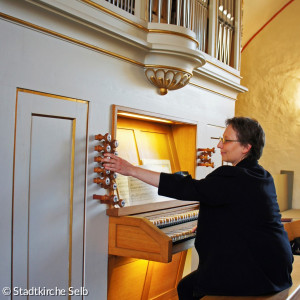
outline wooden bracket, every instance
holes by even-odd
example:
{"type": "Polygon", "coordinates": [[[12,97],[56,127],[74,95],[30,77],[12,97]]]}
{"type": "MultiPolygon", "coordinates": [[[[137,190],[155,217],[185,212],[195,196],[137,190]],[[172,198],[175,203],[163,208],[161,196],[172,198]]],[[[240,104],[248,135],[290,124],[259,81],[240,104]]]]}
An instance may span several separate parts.
{"type": "Polygon", "coordinates": [[[111,134],[107,133],[103,135],[99,134],[95,135],[95,140],[99,141],[100,145],[95,145],[94,150],[98,152],[94,158],[94,162],[98,163],[98,166],[94,168],[94,172],[100,177],[93,178],[93,182],[99,184],[100,188],[108,190],[108,195],[98,195],[94,194],[92,199],[96,199],[103,203],[107,204],[111,207],[117,205],[122,208],[125,204],[125,201],[119,198],[115,193],[117,189],[116,179],[117,175],[115,172],[111,172],[107,170],[105,170],[102,164],[102,160],[104,157],[104,153],[112,153],[117,155],[116,149],[119,144],[117,140],[112,140],[111,134]]]}
{"type": "Polygon", "coordinates": [[[211,162],[211,157],[212,153],[215,153],[215,148],[198,148],[197,151],[197,159],[201,160],[197,163],[197,166],[201,166],[210,167],[214,168],[214,162],[211,162]],[[199,152],[201,153],[198,153],[199,152]]]}

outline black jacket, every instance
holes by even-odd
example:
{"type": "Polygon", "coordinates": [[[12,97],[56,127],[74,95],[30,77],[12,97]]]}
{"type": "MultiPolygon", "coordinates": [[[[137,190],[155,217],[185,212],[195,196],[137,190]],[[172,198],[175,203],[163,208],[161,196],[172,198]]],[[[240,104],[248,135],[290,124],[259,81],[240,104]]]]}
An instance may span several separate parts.
{"type": "Polygon", "coordinates": [[[289,241],[280,219],[279,208],[274,183],[272,176],[255,161],[245,159],[235,166],[221,166],[211,173],[204,179],[194,180],[189,176],[185,177],[178,175],[161,173],[158,194],[182,200],[195,200],[200,202],[200,207],[195,247],[199,255],[199,266],[197,272],[197,283],[194,290],[195,294],[243,296],[260,295],[278,292],[292,286],[291,275],[293,258],[289,241]]]}

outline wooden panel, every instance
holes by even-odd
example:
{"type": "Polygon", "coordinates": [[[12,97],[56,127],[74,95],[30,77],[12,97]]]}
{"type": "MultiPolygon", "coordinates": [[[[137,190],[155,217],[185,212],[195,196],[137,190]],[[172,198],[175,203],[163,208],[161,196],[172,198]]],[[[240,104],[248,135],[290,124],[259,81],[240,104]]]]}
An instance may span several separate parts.
{"type": "Polygon", "coordinates": [[[296,238],[296,237],[300,237],[300,220],[299,220],[288,223],[284,223],[284,227],[288,234],[288,236],[290,241],[296,238]]]}
{"type": "Polygon", "coordinates": [[[173,255],[172,259],[172,263],[167,264],[163,263],[155,262],[151,262],[153,265],[152,272],[151,285],[149,290],[148,299],[160,299],[164,293],[165,294],[165,300],[170,298],[166,298],[166,296],[173,293],[175,288],[175,294],[177,293],[176,290],[179,276],[181,278],[186,255],[186,251],[173,255]]]}
{"type": "Polygon", "coordinates": [[[131,145],[123,150],[125,151],[120,150],[119,153],[124,153],[126,158],[126,151],[131,152],[134,147],[137,151],[137,158],[135,158],[140,160],[140,165],[142,159],[157,159],[170,160],[172,171],[178,167],[178,161],[177,157],[176,148],[174,147],[171,129],[171,126],[159,123],[148,121],[144,121],[120,117],[119,116],[117,127],[118,127],[117,134],[117,138],[119,141],[124,140],[126,145],[133,142],[135,146],[131,145]],[[135,140],[131,139],[126,139],[126,136],[122,137],[120,136],[126,135],[125,130],[134,130],[134,136],[135,140]]]}
{"type": "Polygon", "coordinates": [[[172,240],[160,231],[160,230],[147,220],[142,218],[122,217],[110,217],[109,224],[109,254],[114,255],[152,260],[164,262],[171,262],[172,240]],[[121,233],[119,235],[120,228],[122,228],[121,233]],[[129,226],[133,227],[128,231],[129,226]],[[131,235],[134,229],[134,236],[131,235]],[[146,244],[142,241],[147,241],[147,246],[146,244]]]}
{"type": "Polygon", "coordinates": [[[186,253],[182,252],[173,256],[172,262],[166,264],[157,262],[142,260],[138,260],[113,256],[109,256],[109,285],[108,300],[130,299],[137,300],[178,300],[177,291],[177,284],[181,277],[186,253]]]}
{"type": "Polygon", "coordinates": [[[117,138],[119,142],[119,145],[117,151],[121,157],[127,160],[131,163],[135,165],[139,165],[139,158],[137,150],[135,141],[134,130],[132,129],[127,129],[119,128],[117,131],[117,138]]]}
{"type": "Polygon", "coordinates": [[[140,228],[133,226],[121,225],[117,225],[116,228],[116,247],[121,248],[127,248],[130,243],[130,247],[138,251],[142,251],[154,253],[160,253],[161,249],[157,242],[152,239],[151,237],[146,235],[144,231],[140,228]]]}
{"type": "Polygon", "coordinates": [[[291,209],[281,212],[282,218],[290,218],[294,220],[296,220],[300,219],[300,209],[291,209]]]}
{"type": "Polygon", "coordinates": [[[109,263],[110,272],[108,290],[108,300],[119,300],[124,299],[137,300],[141,300],[144,286],[145,278],[147,273],[148,265],[148,261],[144,260],[137,260],[122,264],[120,261],[116,261],[110,258],[109,263]]]}
{"type": "Polygon", "coordinates": [[[172,129],[174,141],[176,148],[178,157],[179,165],[179,170],[184,171],[188,171],[192,177],[195,177],[196,155],[196,133],[197,127],[189,125],[174,125],[172,129]]]}
{"type": "Polygon", "coordinates": [[[113,208],[107,209],[107,215],[112,216],[121,216],[132,215],[146,212],[151,211],[157,211],[166,209],[170,208],[174,208],[178,207],[178,211],[179,210],[183,207],[191,206],[199,208],[199,202],[197,201],[189,201],[173,200],[169,200],[171,201],[166,201],[155,203],[151,203],[126,207],[120,208],[113,208]]]}
{"type": "Polygon", "coordinates": [[[159,133],[153,132],[141,131],[139,135],[137,137],[137,141],[140,152],[140,155],[141,159],[167,159],[171,160],[172,159],[169,142],[168,141],[168,135],[165,133],[159,133]]]}

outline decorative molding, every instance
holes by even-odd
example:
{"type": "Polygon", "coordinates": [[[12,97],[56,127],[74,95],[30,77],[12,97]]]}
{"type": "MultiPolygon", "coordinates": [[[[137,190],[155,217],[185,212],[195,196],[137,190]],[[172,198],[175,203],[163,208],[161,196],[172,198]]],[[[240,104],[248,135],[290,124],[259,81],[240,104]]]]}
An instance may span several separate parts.
{"type": "Polygon", "coordinates": [[[0,18],[2,18],[27,27],[59,38],[70,42],[90,49],[98,52],[112,56],[117,58],[134,64],[139,66],[144,67],[144,64],[142,63],[126,57],[113,52],[88,43],[82,41],[77,39],[72,38],[68,36],[49,29],[34,24],[12,16],[0,12],[0,18]]]}
{"type": "Polygon", "coordinates": [[[180,71],[172,69],[160,68],[155,68],[149,67],[151,68],[145,68],[145,74],[147,78],[154,86],[158,87],[160,95],[166,95],[169,89],[170,90],[176,90],[182,88],[188,84],[192,75],[191,73],[181,70],[180,71]]]}
{"type": "Polygon", "coordinates": [[[194,86],[205,90],[213,93],[224,97],[232,100],[236,101],[236,98],[231,97],[227,95],[217,92],[211,89],[209,89],[205,87],[192,82],[189,82],[189,84],[194,86]]]}
{"type": "Polygon", "coordinates": [[[236,83],[229,80],[225,77],[221,76],[220,75],[208,70],[204,68],[200,68],[196,70],[194,70],[194,73],[204,76],[206,78],[212,79],[213,81],[221,83],[221,84],[230,88],[236,91],[241,92],[247,92],[248,90],[247,88],[241,85],[236,83]]]}
{"type": "Polygon", "coordinates": [[[219,69],[220,69],[240,79],[244,78],[242,77],[241,76],[234,73],[230,71],[229,70],[222,67],[212,62],[213,61],[206,60],[206,63],[208,63],[218,68],[219,69]]]}
{"type": "MultiPolygon", "coordinates": [[[[235,84],[228,80],[226,82],[216,73],[209,72],[209,71],[202,68],[196,69],[193,63],[185,64],[182,68],[178,68],[170,65],[162,65],[156,62],[154,63],[148,63],[144,63],[127,57],[111,51],[104,49],[92,44],[79,40],[58,32],[32,23],[0,12],[0,18],[7,20],[12,22],[29,28],[58,38],[89,49],[96,51],[100,53],[105,54],[146,69],[151,68],[160,68],[179,71],[184,72],[191,74],[194,72],[201,73],[205,76],[222,82],[226,86],[228,86],[236,90],[244,92],[246,89],[237,84],[235,84]]],[[[241,77],[214,63],[204,58],[199,51],[195,51],[191,50],[190,56],[186,56],[190,59],[197,61],[198,67],[202,66],[205,61],[219,69],[220,69],[238,78],[242,78],[241,77]],[[199,56],[197,58],[195,54],[199,52],[199,56]]],[[[182,55],[181,61],[184,61],[184,55],[182,55]]],[[[178,53],[174,53],[174,57],[178,56],[178,53]]],[[[158,55],[165,51],[159,51],[158,55]]]]}
{"type": "Polygon", "coordinates": [[[87,4],[92,6],[97,9],[110,15],[120,20],[146,32],[149,33],[157,33],[168,34],[172,35],[179,36],[192,40],[196,45],[198,48],[199,44],[199,43],[196,39],[189,35],[182,33],[174,31],[169,30],[157,29],[149,29],[140,24],[137,23],[114,12],[90,0],[79,0],[87,4]]]}

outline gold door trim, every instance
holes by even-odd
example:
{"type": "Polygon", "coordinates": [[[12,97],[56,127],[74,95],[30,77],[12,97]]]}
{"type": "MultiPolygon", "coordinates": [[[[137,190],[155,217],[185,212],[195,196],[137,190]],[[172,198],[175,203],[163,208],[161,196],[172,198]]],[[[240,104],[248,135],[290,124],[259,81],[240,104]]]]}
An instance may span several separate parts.
{"type": "MultiPolygon", "coordinates": [[[[75,144],[76,124],[76,119],[73,119],[72,124],[72,142],[71,163],[71,168],[70,189],[70,211],[69,232],[69,283],[69,290],[71,286],[72,288],[72,250],[73,234],[72,236],[73,230],[73,211],[74,181],[74,173],[75,153],[75,144]]],[[[68,299],[71,300],[71,295],[68,295],[68,299]]]]}

